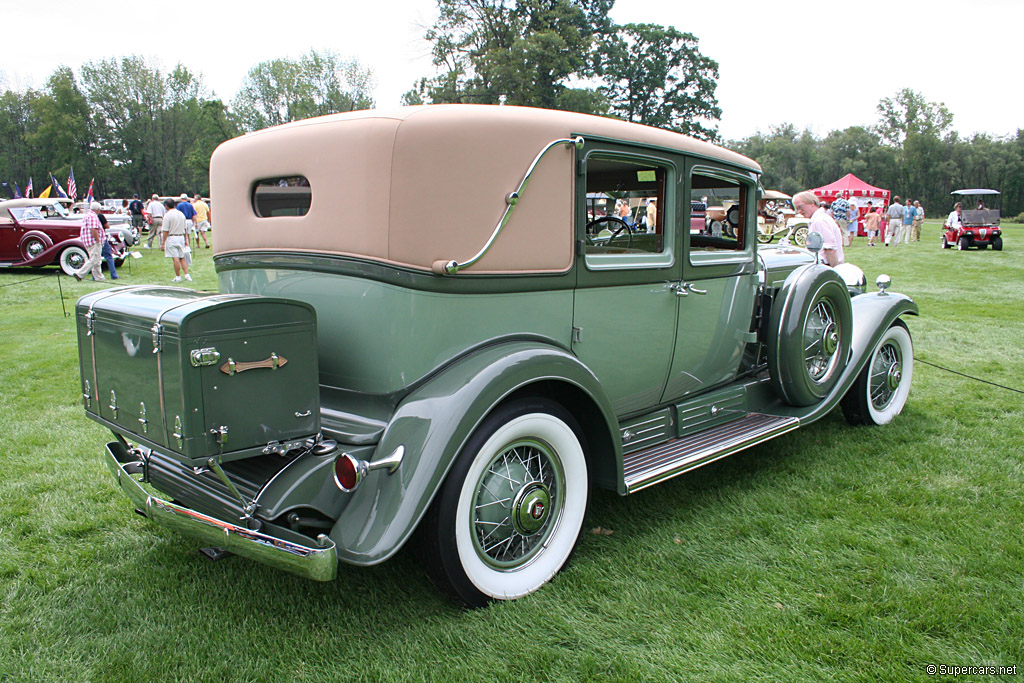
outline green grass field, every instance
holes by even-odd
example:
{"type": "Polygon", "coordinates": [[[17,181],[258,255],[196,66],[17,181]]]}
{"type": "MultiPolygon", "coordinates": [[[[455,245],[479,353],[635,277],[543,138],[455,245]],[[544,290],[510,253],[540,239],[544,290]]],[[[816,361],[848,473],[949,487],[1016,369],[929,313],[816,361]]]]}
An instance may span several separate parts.
{"type": "MultiPolygon", "coordinates": [[[[518,601],[469,612],[447,601],[432,587],[410,551],[374,569],[342,566],[338,581],[318,584],[235,557],[214,564],[199,556],[195,542],[135,515],[99,459],[108,434],[85,416],[80,400],[74,319],[65,316],[80,295],[111,283],[79,283],[50,270],[0,270],[0,681],[795,681],[1024,680],[1024,396],[917,363],[908,407],[885,428],[849,427],[838,411],[810,426],[630,497],[595,491],[583,539],[569,568],[540,592],[518,601]],[[1017,676],[930,677],[928,666],[1017,665],[1017,676]]],[[[927,222],[921,243],[868,249],[864,238],[847,251],[847,260],[863,267],[871,284],[880,272],[892,275],[892,288],[916,298],[922,316],[908,319],[917,358],[1024,391],[1024,226],[1007,226],[1004,252],[941,250],[938,222],[927,222]]],[[[157,251],[145,251],[118,283],[171,283],[171,265],[157,251]]],[[[195,287],[217,288],[210,250],[198,251],[195,287]]]]}

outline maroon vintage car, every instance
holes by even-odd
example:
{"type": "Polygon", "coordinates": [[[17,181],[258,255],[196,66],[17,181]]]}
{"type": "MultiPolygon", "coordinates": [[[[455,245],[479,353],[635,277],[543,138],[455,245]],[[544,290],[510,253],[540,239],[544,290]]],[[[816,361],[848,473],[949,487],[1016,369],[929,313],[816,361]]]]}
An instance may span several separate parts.
{"type": "MultiPolygon", "coordinates": [[[[59,265],[65,273],[70,274],[83,265],[87,258],[87,251],[79,237],[83,216],[70,214],[66,208],[67,200],[49,199],[14,199],[0,202],[0,267],[59,265]]],[[[127,247],[136,243],[137,237],[127,224],[110,224],[107,231],[127,247]]]]}
{"type": "Polygon", "coordinates": [[[993,250],[998,251],[1002,249],[1002,235],[1000,225],[1000,211],[998,207],[1000,192],[992,189],[962,189],[951,193],[962,206],[959,221],[953,221],[953,226],[948,218],[943,226],[942,245],[946,250],[955,246],[961,251],[974,247],[982,250],[991,245],[993,250]]]}

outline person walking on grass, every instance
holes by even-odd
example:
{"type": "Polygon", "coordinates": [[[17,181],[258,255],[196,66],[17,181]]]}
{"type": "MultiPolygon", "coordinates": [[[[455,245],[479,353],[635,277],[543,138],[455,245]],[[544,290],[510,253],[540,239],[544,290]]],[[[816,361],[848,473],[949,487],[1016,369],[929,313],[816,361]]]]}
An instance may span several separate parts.
{"type": "Polygon", "coordinates": [[[902,228],[903,206],[900,202],[900,196],[893,196],[893,200],[889,207],[887,212],[888,224],[884,237],[885,246],[889,246],[894,237],[897,245],[902,234],[902,228]]]}
{"type": "Polygon", "coordinates": [[[186,250],[187,229],[185,215],[176,208],[174,199],[166,199],[165,204],[165,213],[161,230],[161,247],[164,251],[165,256],[172,259],[175,275],[172,282],[182,282],[182,273],[186,281],[193,281],[188,271],[188,265],[186,257],[186,250]]]}
{"type": "Polygon", "coordinates": [[[913,204],[915,211],[915,216],[913,220],[911,237],[913,241],[920,241],[920,237],[921,229],[925,215],[924,209],[921,205],[919,200],[915,200],[913,204]]]}
{"type": "MultiPolygon", "coordinates": [[[[206,248],[210,248],[210,244],[207,237],[207,233],[211,227],[211,212],[209,206],[205,203],[200,195],[196,193],[192,205],[196,213],[195,220],[198,235],[202,237],[206,248]]],[[[198,249],[198,237],[196,245],[198,249]]]]}
{"type": "Polygon", "coordinates": [[[163,203],[159,199],[158,195],[154,193],[147,207],[147,212],[149,213],[150,225],[149,234],[145,248],[150,249],[152,247],[155,237],[161,233],[163,219],[166,209],[163,203]]]}
{"type": "Polygon", "coordinates": [[[84,217],[80,232],[80,239],[88,251],[88,258],[82,267],[72,273],[76,280],[82,281],[84,273],[91,271],[93,279],[101,281],[105,279],[102,273],[103,244],[106,240],[106,234],[98,217],[98,212],[103,206],[98,202],[92,202],[84,217]]]}

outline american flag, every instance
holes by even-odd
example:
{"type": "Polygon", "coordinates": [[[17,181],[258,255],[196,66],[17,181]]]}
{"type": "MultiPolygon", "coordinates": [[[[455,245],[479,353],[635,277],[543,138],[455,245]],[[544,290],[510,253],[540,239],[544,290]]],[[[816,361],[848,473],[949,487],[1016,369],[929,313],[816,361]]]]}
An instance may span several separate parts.
{"type": "Polygon", "coordinates": [[[33,198],[33,185],[32,178],[30,177],[27,185],[25,191],[25,198],[33,198]]]}
{"type": "Polygon", "coordinates": [[[93,187],[94,179],[91,179],[88,189],[87,194],[85,201],[90,205],[94,200],[93,191],[93,187]]]}
{"type": "Polygon", "coordinates": [[[74,177],[73,172],[73,166],[69,172],[68,185],[68,193],[73,202],[74,201],[77,200],[77,188],[74,177]]]}

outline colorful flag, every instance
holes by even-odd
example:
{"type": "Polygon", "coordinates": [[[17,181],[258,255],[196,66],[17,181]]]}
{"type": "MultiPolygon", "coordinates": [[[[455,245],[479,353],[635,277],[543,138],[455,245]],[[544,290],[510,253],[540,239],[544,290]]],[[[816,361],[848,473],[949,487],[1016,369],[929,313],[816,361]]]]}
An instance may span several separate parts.
{"type": "Polygon", "coordinates": [[[18,185],[16,181],[14,184],[14,198],[17,199],[23,198],[22,194],[18,185]]]}
{"type": "Polygon", "coordinates": [[[88,189],[86,199],[85,198],[86,203],[90,204],[94,201],[93,190],[94,179],[91,179],[88,189]]]}
{"type": "Polygon", "coordinates": [[[67,198],[67,194],[56,179],[51,172],[50,174],[51,182],[51,187],[56,191],[58,198],[67,198]]]}
{"type": "Polygon", "coordinates": [[[68,194],[71,200],[73,201],[77,200],[77,185],[76,185],[73,173],[73,166],[69,173],[68,184],[68,194]]]}
{"type": "Polygon", "coordinates": [[[52,186],[47,186],[45,190],[39,194],[38,198],[49,198],[52,188],[52,186]]]}
{"type": "Polygon", "coordinates": [[[25,198],[32,198],[33,194],[33,182],[30,176],[25,192],[25,198]]]}

